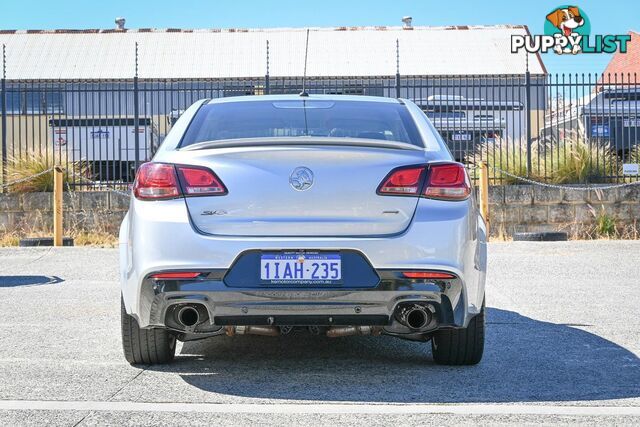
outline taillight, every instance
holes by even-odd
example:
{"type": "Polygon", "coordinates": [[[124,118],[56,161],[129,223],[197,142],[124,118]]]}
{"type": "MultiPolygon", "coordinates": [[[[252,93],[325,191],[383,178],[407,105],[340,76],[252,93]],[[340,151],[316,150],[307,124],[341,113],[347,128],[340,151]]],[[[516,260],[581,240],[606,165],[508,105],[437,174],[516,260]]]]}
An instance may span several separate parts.
{"type": "Polygon", "coordinates": [[[409,166],[395,169],[384,179],[377,192],[381,195],[395,195],[416,196],[444,200],[465,200],[471,193],[471,185],[463,165],[456,163],[441,163],[432,165],[416,166],[409,166]]]}
{"type": "Polygon", "coordinates": [[[155,163],[143,163],[139,169],[134,184],[133,191],[136,198],[146,200],[155,200],[168,199],[178,197],[181,193],[178,183],[174,166],[169,164],[155,163]]]}
{"type": "Polygon", "coordinates": [[[378,189],[378,194],[393,195],[418,195],[422,186],[425,167],[423,166],[411,166],[413,167],[399,168],[391,172],[382,183],[378,189]]]}
{"type": "Polygon", "coordinates": [[[139,168],[133,188],[135,197],[144,200],[159,200],[176,198],[182,195],[189,196],[205,196],[226,195],[228,191],[220,179],[208,168],[197,166],[187,166],[148,162],[144,164],[139,168]]]}
{"type": "Polygon", "coordinates": [[[223,195],[227,194],[227,190],[219,178],[210,170],[204,167],[184,166],[176,166],[183,191],[185,195],[192,195],[196,196],[209,195],[223,195]]]}
{"type": "Polygon", "coordinates": [[[437,164],[429,166],[429,171],[425,188],[423,193],[424,197],[445,200],[463,200],[469,197],[471,193],[471,186],[465,169],[463,165],[456,163],[449,163],[447,164],[437,164]]]}
{"type": "Polygon", "coordinates": [[[455,279],[456,276],[449,273],[438,272],[432,271],[408,271],[402,273],[404,277],[408,278],[417,279],[438,279],[442,280],[455,279]]]}
{"type": "Polygon", "coordinates": [[[165,279],[173,280],[180,279],[192,279],[196,278],[203,273],[197,272],[165,272],[163,273],[156,273],[151,275],[150,278],[162,280],[165,279]]]}

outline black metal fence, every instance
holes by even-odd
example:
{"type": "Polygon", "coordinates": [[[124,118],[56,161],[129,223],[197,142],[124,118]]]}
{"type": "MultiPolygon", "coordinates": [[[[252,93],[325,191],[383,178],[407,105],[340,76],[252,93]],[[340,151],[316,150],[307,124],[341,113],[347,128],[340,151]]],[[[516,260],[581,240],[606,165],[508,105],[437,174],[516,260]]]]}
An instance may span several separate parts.
{"type": "MultiPolygon", "coordinates": [[[[639,163],[640,89],[635,75],[555,74],[550,75],[404,76],[308,78],[305,86],[308,93],[366,95],[407,98],[417,103],[437,128],[457,160],[473,165],[483,159],[492,166],[520,176],[552,182],[616,182],[639,177],[631,165],[639,163]]],[[[2,79],[0,90],[2,153],[2,182],[7,181],[7,172],[15,159],[39,156],[56,163],[85,165],[87,176],[94,180],[117,184],[131,183],[138,164],[150,159],[180,114],[197,99],[249,95],[299,93],[302,88],[302,77],[276,77],[267,75],[259,78],[200,80],[145,80],[136,78],[120,81],[22,81],[2,79]]],[[[492,178],[500,182],[506,177],[493,170],[492,178]]]]}

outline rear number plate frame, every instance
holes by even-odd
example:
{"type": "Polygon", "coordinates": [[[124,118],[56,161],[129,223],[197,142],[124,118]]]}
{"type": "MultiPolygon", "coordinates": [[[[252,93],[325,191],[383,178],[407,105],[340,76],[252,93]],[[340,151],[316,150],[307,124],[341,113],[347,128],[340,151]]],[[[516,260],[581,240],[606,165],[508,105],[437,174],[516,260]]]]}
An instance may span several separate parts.
{"type": "Polygon", "coordinates": [[[339,251],[303,251],[281,251],[279,252],[263,252],[260,256],[260,283],[272,285],[323,285],[334,286],[343,284],[342,257],[339,251]]]}

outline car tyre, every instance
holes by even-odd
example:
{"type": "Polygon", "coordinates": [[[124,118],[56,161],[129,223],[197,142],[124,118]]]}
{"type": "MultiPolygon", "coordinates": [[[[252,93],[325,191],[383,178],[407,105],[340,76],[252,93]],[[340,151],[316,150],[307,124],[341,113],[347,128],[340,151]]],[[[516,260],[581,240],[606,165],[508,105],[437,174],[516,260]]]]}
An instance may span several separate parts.
{"type": "Polygon", "coordinates": [[[123,302],[121,299],[121,314],[122,340],[124,355],[126,359],[131,365],[146,364],[158,364],[167,363],[173,360],[175,355],[176,340],[174,336],[164,329],[155,328],[149,329],[143,329],[139,327],[136,319],[127,313],[123,302]]]}
{"type": "Polygon", "coordinates": [[[436,332],[432,338],[432,351],[433,357],[436,363],[444,365],[474,365],[480,362],[483,356],[485,332],[485,308],[483,303],[481,311],[471,319],[469,324],[466,328],[458,329],[445,329],[436,332]]]}

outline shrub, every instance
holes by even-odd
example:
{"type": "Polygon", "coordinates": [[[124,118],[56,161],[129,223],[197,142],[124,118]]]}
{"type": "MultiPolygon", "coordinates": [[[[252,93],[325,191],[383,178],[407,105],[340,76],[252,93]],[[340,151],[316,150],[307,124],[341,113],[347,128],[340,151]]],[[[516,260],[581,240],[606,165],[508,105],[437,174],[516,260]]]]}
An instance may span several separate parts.
{"type": "MultiPolygon", "coordinates": [[[[607,147],[594,143],[590,143],[576,133],[568,136],[561,141],[549,141],[532,144],[531,151],[531,171],[528,178],[538,181],[547,181],[558,184],[587,183],[607,182],[611,176],[617,175],[616,169],[619,164],[616,153],[607,147]]],[[[501,182],[505,184],[522,184],[523,182],[493,169],[491,165],[516,176],[527,177],[527,150],[525,141],[521,141],[510,144],[504,141],[494,143],[486,143],[479,145],[474,156],[487,162],[489,166],[489,177],[494,180],[502,178],[501,182]]]]}
{"type": "Polygon", "coordinates": [[[630,150],[628,159],[628,163],[635,163],[640,164],[640,144],[639,144],[635,146],[630,150]]]}
{"type": "Polygon", "coordinates": [[[598,237],[606,237],[608,238],[617,236],[618,232],[615,218],[611,215],[606,212],[605,208],[601,204],[600,210],[597,212],[590,204],[589,207],[590,210],[595,219],[594,234],[598,237]]]}
{"type": "MultiPolygon", "coordinates": [[[[474,157],[487,162],[489,179],[504,184],[524,184],[519,180],[494,169],[494,167],[520,177],[527,177],[527,154],[526,143],[518,142],[510,144],[502,139],[501,141],[494,143],[484,143],[478,146],[474,157]]],[[[532,148],[532,174],[528,177],[531,179],[538,179],[542,178],[536,172],[541,169],[539,166],[539,157],[537,151],[532,148]]]]}
{"type": "MultiPolygon", "coordinates": [[[[51,154],[37,153],[33,153],[21,158],[12,157],[8,159],[7,172],[7,181],[11,182],[16,181],[36,175],[49,169],[54,166],[54,160],[51,154]]],[[[49,192],[53,191],[54,181],[54,174],[52,170],[35,178],[7,187],[9,192],[49,192]]],[[[65,165],[75,173],[84,176],[88,175],[89,168],[86,162],[68,162],[64,155],[61,159],[58,157],[55,163],[65,165]]],[[[72,181],[73,183],[73,177],[65,170],[63,174],[63,184],[67,189],[72,181]]]]}
{"type": "Polygon", "coordinates": [[[618,165],[617,156],[611,149],[605,146],[587,141],[576,134],[572,134],[550,149],[546,150],[545,163],[547,167],[547,175],[550,181],[558,184],[607,182],[611,176],[615,176],[618,165]]]}

